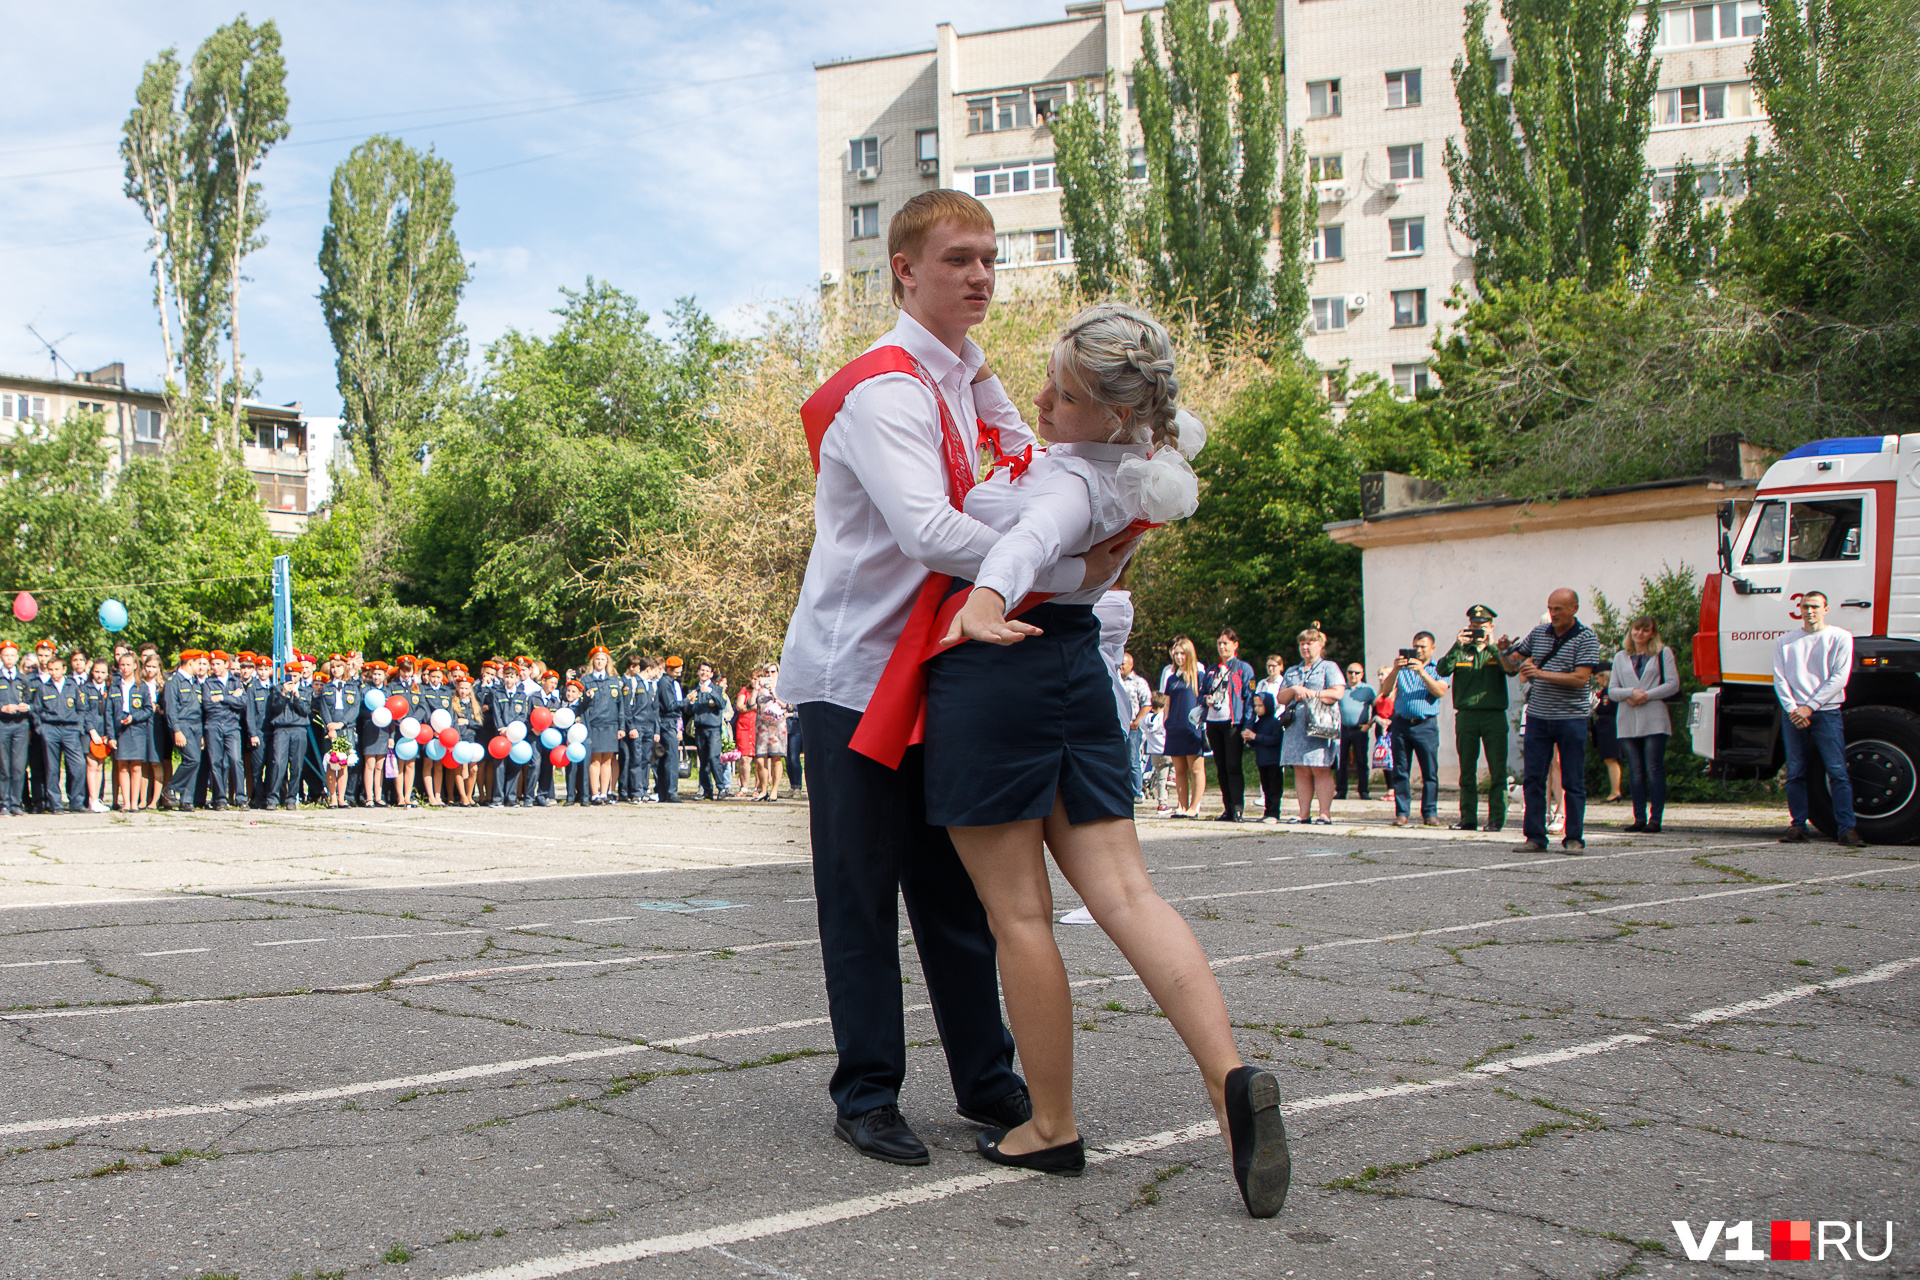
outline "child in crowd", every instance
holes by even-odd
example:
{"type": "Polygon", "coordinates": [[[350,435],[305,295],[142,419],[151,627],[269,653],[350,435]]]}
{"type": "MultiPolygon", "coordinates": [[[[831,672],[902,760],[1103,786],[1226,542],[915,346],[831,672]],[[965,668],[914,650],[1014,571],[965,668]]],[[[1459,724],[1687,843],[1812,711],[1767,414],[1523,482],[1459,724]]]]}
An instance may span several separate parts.
{"type": "Polygon", "coordinates": [[[1284,776],[1280,761],[1285,730],[1276,713],[1273,694],[1260,692],[1255,695],[1256,715],[1253,744],[1256,763],[1261,781],[1264,803],[1263,824],[1276,825],[1280,821],[1279,808],[1283,792],[1284,776]]]}
{"type": "Polygon", "coordinates": [[[1166,753],[1166,722],[1168,699],[1167,694],[1155,692],[1151,696],[1150,709],[1142,721],[1143,749],[1147,761],[1148,775],[1155,785],[1158,818],[1169,818],[1175,813],[1168,803],[1168,791],[1173,775],[1173,761],[1166,753]]]}
{"type": "Polygon", "coordinates": [[[1188,924],[1158,895],[1144,866],[1135,826],[1126,738],[1117,719],[1111,671],[1102,656],[1093,606],[1110,584],[1091,582],[1007,619],[1044,569],[1142,523],[1161,523],[1193,513],[1198,485],[1186,457],[1204,441],[1204,426],[1178,406],[1171,340],[1159,322],[1131,307],[1104,303],[1080,313],[1056,343],[1048,378],[1035,402],[1049,450],[1019,478],[976,484],[965,500],[966,513],[1005,533],[987,557],[948,637],[990,642],[954,645],[927,662],[925,779],[928,823],[946,826],[989,914],[1010,1022],[1032,1101],[1032,1120],[1012,1128],[987,1128],[976,1137],[976,1149],[990,1162],[1075,1176],[1087,1165],[1073,1106],[1073,1009],[1065,969],[1054,935],[1046,850],[1141,978],[1199,1064],[1249,1214],[1272,1217],[1284,1202],[1291,1171],[1274,1076],[1241,1063],[1218,982],[1188,924]],[[1020,714],[1009,718],[1004,690],[1021,689],[1020,714]]]}

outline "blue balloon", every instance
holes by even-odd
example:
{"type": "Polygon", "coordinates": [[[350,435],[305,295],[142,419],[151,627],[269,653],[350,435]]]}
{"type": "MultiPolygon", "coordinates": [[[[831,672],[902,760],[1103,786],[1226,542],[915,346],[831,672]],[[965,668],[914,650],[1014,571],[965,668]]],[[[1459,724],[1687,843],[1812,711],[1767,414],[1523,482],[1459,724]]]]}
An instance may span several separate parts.
{"type": "Polygon", "coordinates": [[[582,762],[587,758],[588,752],[584,743],[575,742],[568,745],[567,750],[568,759],[574,763],[582,762]]]}
{"type": "Polygon", "coordinates": [[[98,618],[102,627],[108,631],[117,633],[128,625],[129,617],[125,606],[117,600],[107,599],[99,607],[98,618]]]}
{"type": "Polygon", "coordinates": [[[524,740],[523,740],[512,745],[509,752],[509,757],[514,763],[524,765],[531,761],[533,757],[533,746],[524,740]]]}
{"type": "Polygon", "coordinates": [[[420,749],[418,742],[411,739],[401,739],[395,746],[395,753],[399,760],[412,761],[418,756],[420,749]]]}
{"type": "Polygon", "coordinates": [[[424,749],[429,759],[437,762],[443,759],[447,753],[447,748],[435,737],[429,741],[424,749]]]}
{"type": "Polygon", "coordinates": [[[550,750],[560,745],[563,740],[563,734],[557,729],[549,727],[540,734],[540,742],[543,747],[550,750]]]}
{"type": "Polygon", "coordinates": [[[382,695],[383,691],[379,689],[368,688],[363,695],[363,703],[369,712],[385,704],[385,699],[382,695]]]}

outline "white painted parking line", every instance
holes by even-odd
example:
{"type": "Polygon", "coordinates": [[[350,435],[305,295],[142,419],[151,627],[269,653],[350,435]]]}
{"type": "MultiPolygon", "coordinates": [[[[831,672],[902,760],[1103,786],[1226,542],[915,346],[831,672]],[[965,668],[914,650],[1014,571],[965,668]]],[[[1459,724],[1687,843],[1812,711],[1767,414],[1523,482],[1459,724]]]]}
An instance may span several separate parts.
{"type": "Polygon", "coordinates": [[[584,924],[631,921],[637,918],[633,916],[614,916],[608,917],[583,919],[573,921],[574,924],[584,924]]]}
{"type": "MultiPolygon", "coordinates": [[[[1166,899],[1170,903],[1214,900],[1312,891],[1320,889],[1354,887],[1440,877],[1474,874],[1544,865],[1571,865],[1577,860],[1564,855],[1538,859],[1461,867],[1449,867],[1416,872],[1388,874],[1343,880],[1196,895],[1166,899]]],[[[1577,862],[1593,863],[1608,859],[1642,856],[1657,850],[1631,850],[1614,853],[1584,855],[1577,862]]],[[[1310,854],[1306,857],[1340,856],[1310,854]]]]}
{"type": "Polygon", "coordinates": [[[42,967],[56,965],[65,965],[86,963],[84,959],[60,959],[58,960],[46,960],[26,962],[13,962],[0,964],[0,969],[7,969],[23,967],[42,967]]]}
{"type": "Polygon", "coordinates": [[[325,937],[307,938],[257,942],[251,944],[256,947],[274,947],[317,943],[333,941],[333,939],[325,937]]]}
{"type": "MultiPolygon", "coordinates": [[[[995,1186],[1005,1186],[1045,1176],[1031,1171],[995,1167],[925,1184],[697,1230],[548,1256],[459,1276],[453,1280],[545,1280],[615,1264],[689,1252],[780,1235],[941,1200],[995,1186]]],[[[1649,1035],[1625,1034],[1536,1054],[1509,1058],[1430,1081],[1410,1081],[1382,1087],[1300,1099],[1282,1106],[1283,1113],[1293,1115],[1481,1083],[1516,1072],[1555,1066],[1654,1042],[1649,1035]]],[[[1141,1155],[1217,1136],[1217,1123],[1210,1121],[1092,1149],[1086,1154],[1090,1165],[1141,1155]]],[[[1777,992],[1750,1004],[1773,1006],[1844,985],[1884,981],[1920,963],[1920,957],[1910,957],[1832,982],[1777,992]]],[[[1741,1005],[1694,1014],[1687,1025],[1697,1020],[1722,1021],[1741,1005]]]]}
{"type": "Polygon", "coordinates": [[[487,930],[461,929],[447,931],[361,935],[349,935],[341,939],[346,941],[361,940],[378,940],[484,935],[487,930]]]}
{"type": "Polygon", "coordinates": [[[139,953],[142,957],[157,957],[186,954],[195,954],[209,952],[210,948],[201,947],[151,952],[139,953]]]}
{"type": "Polygon", "coordinates": [[[1231,861],[1218,864],[1221,868],[1232,867],[1251,866],[1253,862],[1249,861],[1231,861]]]}
{"type": "Polygon", "coordinates": [[[538,922],[513,926],[510,928],[517,929],[531,929],[548,927],[552,927],[555,922],[538,922]]]}

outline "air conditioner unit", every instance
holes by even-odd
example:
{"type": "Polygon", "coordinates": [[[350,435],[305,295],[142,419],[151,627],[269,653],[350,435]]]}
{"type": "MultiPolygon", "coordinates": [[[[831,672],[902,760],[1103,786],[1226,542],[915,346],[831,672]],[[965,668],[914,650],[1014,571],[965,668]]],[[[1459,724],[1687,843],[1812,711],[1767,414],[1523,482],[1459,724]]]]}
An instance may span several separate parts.
{"type": "Polygon", "coordinates": [[[1348,197],[1347,188],[1343,182],[1337,181],[1326,181],[1318,184],[1316,188],[1319,202],[1324,203],[1344,203],[1348,197]]]}
{"type": "Polygon", "coordinates": [[[1390,181],[1380,185],[1379,192],[1382,198],[1388,200],[1396,199],[1402,194],[1401,183],[1390,181]]]}
{"type": "Polygon", "coordinates": [[[874,182],[880,175],[880,168],[876,166],[860,167],[856,172],[856,176],[860,182],[874,182]]]}
{"type": "Polygon", "coordinates": [[[820,282],[822,286],[831,286],[837,284],[840,279],[840,273],[836,270],[829,269],[821,273],[820,278],[820,282]]]}
{"type": "Polygon", "coordinates": [[[1347,309],[1349,313],[1363,312],[1370,303],[1370,295],[1364,292],[1350,295],[1347,301],[1347,309]]]}
{"type": "Polygon", "coordinates": [[[939,168],[939,163],[937,159],[921,159],[918,163],[919,173],[923,176],[937,176],[939,168]]]}

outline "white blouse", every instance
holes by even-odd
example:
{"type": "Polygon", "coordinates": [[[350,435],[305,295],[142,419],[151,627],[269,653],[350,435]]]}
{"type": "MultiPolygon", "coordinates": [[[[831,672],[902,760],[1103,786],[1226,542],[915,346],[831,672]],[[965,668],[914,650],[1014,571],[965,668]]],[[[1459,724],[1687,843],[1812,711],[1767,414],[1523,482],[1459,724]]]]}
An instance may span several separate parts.
{"type": "MultiPolygon", "coordinates": [[[[1011,605],[1033,589],[1043,573],[1061,559],[1084,555],[1092,546],[1125,530],[1141,514],[1123,495],[1117,473],[1122,460],[1150,456],[1149,446],[1096,443],[1052,444],[1016,482],[999,473],[968,492],[965,513],[1004,534],[986,556],[974,583],[998,592],[1011,605]]],[[[1090,604],[1101,600],[1112,580],[1054,596],[1057,603],[1090,604]]]]}

